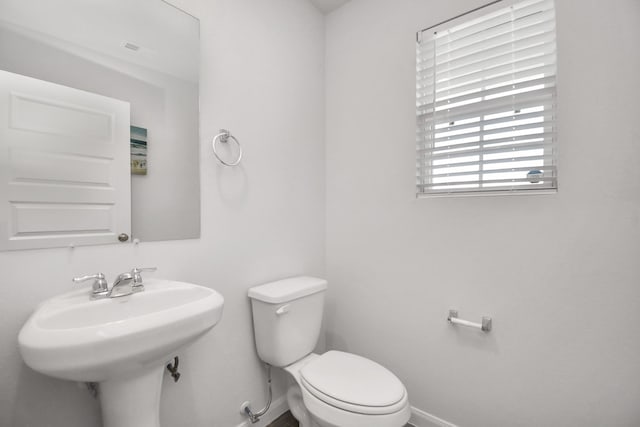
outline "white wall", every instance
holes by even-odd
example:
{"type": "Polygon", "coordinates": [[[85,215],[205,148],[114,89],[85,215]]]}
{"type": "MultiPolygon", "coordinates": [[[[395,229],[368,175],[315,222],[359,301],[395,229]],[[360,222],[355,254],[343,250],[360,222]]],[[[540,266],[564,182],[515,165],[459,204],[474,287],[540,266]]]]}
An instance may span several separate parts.
{"type": "Polygon", "coordinates": [[[638,73],[640,66],[640,3],[636,0],[594,1],[558,0],[559,100],[560,189],[557,195],[414,199],[415,83],[415,31],[483,4],[487,1],[385,0],[354,0],[327,17],[326,54],[327,270],[331,290],[328,311],[328,345],[370,356],[394,370],[407,385],[413,406],[461,426],[640,426],[640,284],[640,113],[638,73]],[[445,321],[449,308],[458,308],[462,317],[478,321],[483,314],[494,317],[494,330],[488,335],[451,327],[445,321]]]}
{"type": "MultiPolygon", "coordinates": [[[[98,404],[74,383],[49,379],[30,370],[20,359],[16,341],[19,328],[40,301],[73,288],[71,276],[102,271],[110,278],[135,266],[159,266],[155,277],[175,278],[216,288],[226,298],[223,320],[197,344],[181,353],[182,380],[176,384],[165,378],[161,407],[163,426],[230,427],[244,421],[237,408],[245,400],[251,400],[256,407],[265,403],[264,373],[255,353],[247,287],[299,273],[324,275],[324,194],[323,99],[323,18],[309,3],[296,0],[182,0],[174,2],[202,20],[201,104],[201,158],[202,238],[197,240],[145,243],[138,246],[102,246],[0,253],[0,311],[0,426],[21,426],[83,427],[100,425],[98,404]],[[232,130],[242,141],[246,154],[241,168],[227,169],[217,164],[210,151],[210,139],[221,126],[232,130]]],[[[275,397],[283,393],[281,383],[275,397]]]]}

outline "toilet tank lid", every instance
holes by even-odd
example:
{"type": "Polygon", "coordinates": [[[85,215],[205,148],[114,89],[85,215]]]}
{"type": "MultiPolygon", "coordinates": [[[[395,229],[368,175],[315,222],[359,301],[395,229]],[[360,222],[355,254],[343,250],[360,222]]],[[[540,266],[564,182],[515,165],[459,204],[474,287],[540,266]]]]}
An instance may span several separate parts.
{"type": "Polygon", "coordinates": [[[316,293],[323,291],[327,289],[327,281],[324,279],[306,276],[300,276],[281,280],[250,288],[247,293],[250,298],[268,303],[277,304],[290,301],[316,293]]]}

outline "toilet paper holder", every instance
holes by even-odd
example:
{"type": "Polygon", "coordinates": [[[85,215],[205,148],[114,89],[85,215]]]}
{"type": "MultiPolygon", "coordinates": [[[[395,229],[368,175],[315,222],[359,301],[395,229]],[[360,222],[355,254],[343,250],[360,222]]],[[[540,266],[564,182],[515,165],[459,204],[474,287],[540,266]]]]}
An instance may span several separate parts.
{"type": "Polygon", "coordinates": [[[474,328],[479,329],[484,332],[490,332],[492,328],[492,317],[482,317],[482,322],[480,323],[473,322],[461,319],[458,318],[458,310],[449,310],[449,314],[447,320],[452,324],[456,325],[460,325],[474,328]]]}

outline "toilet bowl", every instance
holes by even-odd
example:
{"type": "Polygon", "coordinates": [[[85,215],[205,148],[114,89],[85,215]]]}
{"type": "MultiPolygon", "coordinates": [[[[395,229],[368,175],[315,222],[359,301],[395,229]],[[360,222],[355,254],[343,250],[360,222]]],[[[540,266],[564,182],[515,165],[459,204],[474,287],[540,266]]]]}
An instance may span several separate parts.
{"type": "Polygon", "coordinates": [[[324,296],[327,286],[326,280],[309,277],[296,277],[251,288],[248,292],[252,302],[254,329],[258,354],[262,360],[273,366],[282,368],[290,374],[291,382],[286,395],[290,410],[302,427],[403,427],[410,419],[410,408],[407,391],[402,383],[394,374],[374,361],[354,354],[338,351],[329,351],[320,355],[312,353],[319,335],[323,309],[324,296]]]}
{"type": "Polygon", "coordinates": [[[410,417],[410,408],[406,389],[397,377],[385,368],[370,360],[353,354],[336,351],[330,351],[321,355],[311,354],[299,361],[284,368],[294,380],[289,389],[297,389],[301,392],[288,392],[288,402],[291,407],[300,408],[300,402],[291,400],[301,398],[305,410],[309,412],[318,427],[377,427],[404,426],[410,417]]]}

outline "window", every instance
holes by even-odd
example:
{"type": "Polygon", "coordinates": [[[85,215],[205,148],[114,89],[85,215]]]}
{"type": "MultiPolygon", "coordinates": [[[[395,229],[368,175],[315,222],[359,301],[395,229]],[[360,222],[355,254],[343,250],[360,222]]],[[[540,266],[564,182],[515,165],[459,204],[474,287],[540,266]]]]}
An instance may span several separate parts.
{"type": "Polygon", "coordinates": [[[511,193],[523,191],[557,189],[556,142],[556,63],[555,14],[553,0],[529,0],[498,9],[462,23],[458,20],[447,28],[438,27],[418,33],[417,54],[417,195],[488,192],[495,193],[511,193]]]}

